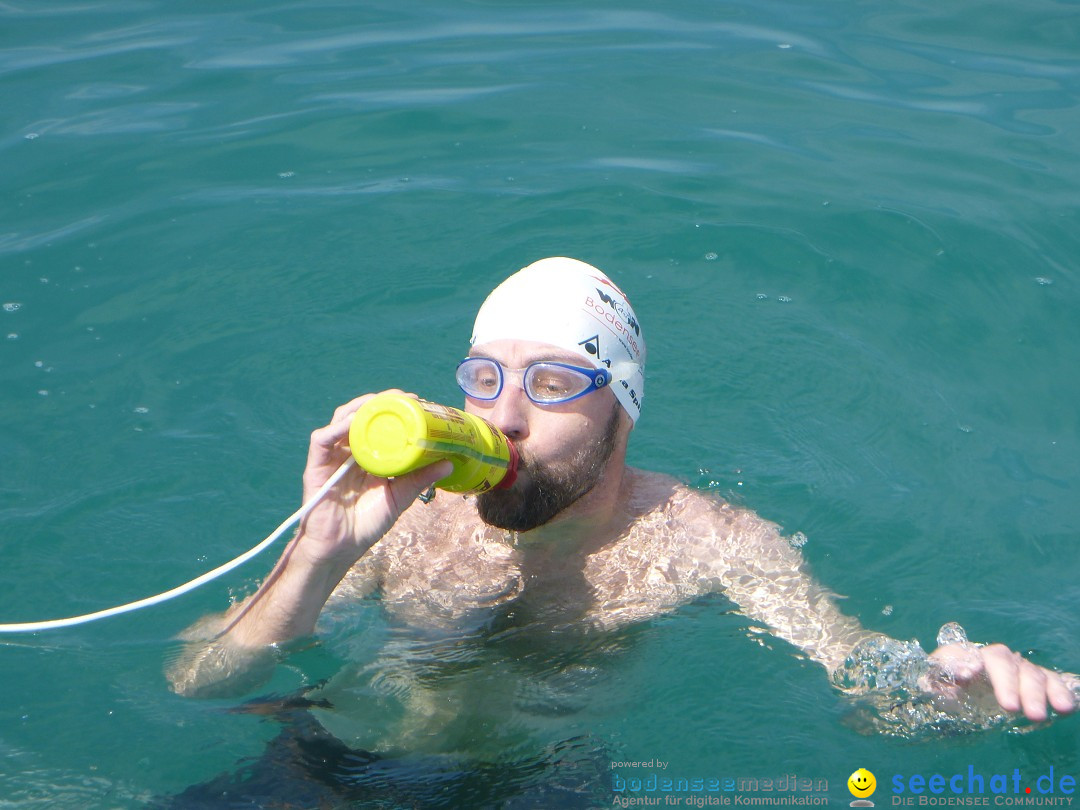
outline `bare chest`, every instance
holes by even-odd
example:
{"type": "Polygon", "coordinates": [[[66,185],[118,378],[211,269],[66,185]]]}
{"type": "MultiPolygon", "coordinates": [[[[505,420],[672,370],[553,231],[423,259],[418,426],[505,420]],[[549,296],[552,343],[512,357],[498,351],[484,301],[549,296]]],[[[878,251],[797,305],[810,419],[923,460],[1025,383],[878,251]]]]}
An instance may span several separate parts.
{"type": "Polygon", "coordinates": [[[637,549],[622,539],[588,555],[536,555],[490,538],[473,536],[440,542],[406,542],[383,550],[381,586],[385,609],[407,620],[437,624],[490,621],[493,617],[513,615],[517,620],[561,625],[580,622],[591,625],[613,626],[645,618],[670,609],[695,594],[690,582],[682,576],[679,561],[654,549],[637,549]]]}

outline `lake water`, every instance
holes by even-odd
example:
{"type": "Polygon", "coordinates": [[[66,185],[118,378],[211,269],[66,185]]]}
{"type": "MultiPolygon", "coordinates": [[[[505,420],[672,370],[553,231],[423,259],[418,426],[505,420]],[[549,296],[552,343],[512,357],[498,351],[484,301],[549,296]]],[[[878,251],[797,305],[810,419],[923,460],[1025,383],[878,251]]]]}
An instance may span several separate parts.
{"type": "MultiPolygon", "coordinates": [[[[1080,479],[1080,6],[1059,0],[965,6],[924,2],[639,2],[297,3],[17,0],[0,6],[0,623],[85,613],[168,589],[250,548],[296,508],[308,433],[357,393],[398,386],[453,405],[461,399],[452,377],[483,295],[508,273],[545,255],[573,255],[607,270],[631,297],[649,341],[648,393],[629,459],[755,509],[798,538],[815,574],[864,625],[931,648],[939,625],[956,620],[978,641],[1002,640],[1044,664],[1079,670],[1080,479]]],[[[713,599],[625,631],[601,651],[500,650],[506,679],[543,685],[535,727],[498,752],[491,743],[512,733],[478,695],[462,700],[454,746],[390,761],[376,778],[328,739],[318,751],[337,763],[325,784],[302,773],[302,749],[287,743],[307,714],[235,711],[241,700],[191,701],[171,694],[161,673],[181,628],[253,590],[277,552],[168,605],[72,629],[0,638],[0,808],[136,808],[247,767],[257,782],[281,777],[280,806],[609,807],[619,779],[646,782],[657,767],[612,767],[612,763],[663,760],[671,777],[826,779],[830,804],[848,804],[847,777],[860,766],[878,775],[877,806],[890,803],[892,775],[965,773],[1080,776],[1080,727],[1073,717],[1021,734],[1011,724],[974,734],[866,735],[819,668],[713,599]]],[[[369,604],[315,648],[294,655],[256,696],[281,695],[403,655],[395,629],[369,604]]],[[[493,658],[429,676],[483,685],[499,693],[493,658]]]]}

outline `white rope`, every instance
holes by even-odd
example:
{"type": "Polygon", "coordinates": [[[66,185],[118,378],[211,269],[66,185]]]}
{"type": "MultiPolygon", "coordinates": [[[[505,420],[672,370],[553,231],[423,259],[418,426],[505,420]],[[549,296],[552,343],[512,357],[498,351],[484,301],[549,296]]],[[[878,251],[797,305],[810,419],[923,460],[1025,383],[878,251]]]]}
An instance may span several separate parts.
{"type": "Polygon", "coordinates": [[[74,617],[33,622],[0,624],[0,633],[26,633],[78,625],[156,605],[180,596],[224,575],[243,564],[270,546],[286,531],[305,517],[326,495],[330,490],[345,474],[355,462],[351,455],[318,491],[269,536],[253,548],[230,561],[186,583],[159,594],[129,603],[74,617]]]}

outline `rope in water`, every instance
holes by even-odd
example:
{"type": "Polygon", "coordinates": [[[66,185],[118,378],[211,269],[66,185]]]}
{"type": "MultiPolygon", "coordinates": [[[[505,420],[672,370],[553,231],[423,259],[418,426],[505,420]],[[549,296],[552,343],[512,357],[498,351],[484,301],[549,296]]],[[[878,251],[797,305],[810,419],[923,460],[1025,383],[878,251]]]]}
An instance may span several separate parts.
{"type": "Polygon", "coordinates": [[[271,545],[291,527],[303,519],[326,495],[330,490],[348,471],[355,462],[351,455],[315,494],[264,540],[246,552],[190,581],[165,592],[129,603],[74,617],[22,623],[0,623],[0,633],[27,633],[73,626],[90,622],[156,605],[183,595],[233,570],[253,558],[271,545]]]}

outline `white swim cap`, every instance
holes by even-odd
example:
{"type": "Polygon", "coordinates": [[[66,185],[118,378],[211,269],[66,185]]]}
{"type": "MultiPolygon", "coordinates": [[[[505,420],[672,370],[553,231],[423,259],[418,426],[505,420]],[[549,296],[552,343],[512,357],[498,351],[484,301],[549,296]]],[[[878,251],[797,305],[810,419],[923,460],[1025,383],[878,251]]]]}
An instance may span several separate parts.
{"type": "Polygon", "coordinates": [[[540,260],[522,269],[505,280],[488,296],[477,315],[470,344],[479,345],[502,339],[526,340],[547,343],[580,355],[594,367],[607,367],[612,373],[611,389],[634,422],[639,418],[643,396],[646,349],[640,326],[626,295],[600,270],[586,263],[571,258],[555,257],[540,260]]]}

